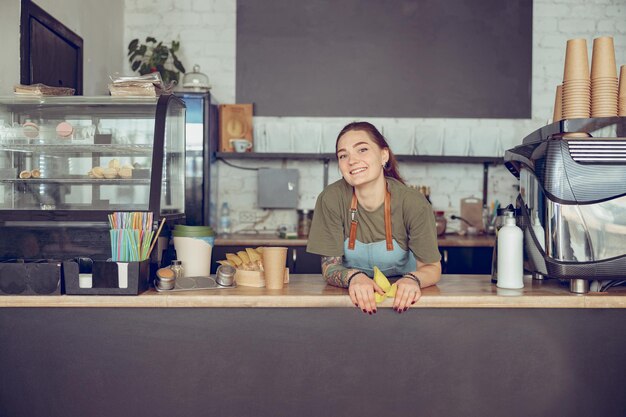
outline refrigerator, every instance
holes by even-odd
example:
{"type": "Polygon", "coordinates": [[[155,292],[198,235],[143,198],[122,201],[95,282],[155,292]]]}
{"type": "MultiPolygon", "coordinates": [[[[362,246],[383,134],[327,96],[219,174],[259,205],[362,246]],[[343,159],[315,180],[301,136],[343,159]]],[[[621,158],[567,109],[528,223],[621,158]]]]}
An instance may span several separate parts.
{"type": "Polygon", "coordinates": [[[187,225],[207,225],[216,229],[217,224],[217,175],[215,162],[219,132],[218,127],[218,106],[209,92],[181,92],[174,93],[184,101],[187,108],[185,130],[186,134],[185,155],[185,212],[187,225]]]}

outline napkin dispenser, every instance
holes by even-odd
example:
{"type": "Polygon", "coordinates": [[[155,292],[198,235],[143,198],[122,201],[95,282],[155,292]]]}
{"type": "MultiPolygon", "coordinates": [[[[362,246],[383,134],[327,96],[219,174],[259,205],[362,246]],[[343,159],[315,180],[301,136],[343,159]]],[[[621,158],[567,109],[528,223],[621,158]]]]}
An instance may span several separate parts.
{"type": "Polygon", "coordinates": [[[524,244],[527,261],[526,268],[538,277],[546,277],[570,280],[570,290],[574,292],[588,292],[589,280],[603,280],[620,279],[626,267],[626,168],[626,118],[620,117],[563,120],[541,128],[526,137],[520,145],[505,152],[505,166],[519,179],[520,191],[516,204],[519,211],[518,223],[524,232],[524,244]]]}

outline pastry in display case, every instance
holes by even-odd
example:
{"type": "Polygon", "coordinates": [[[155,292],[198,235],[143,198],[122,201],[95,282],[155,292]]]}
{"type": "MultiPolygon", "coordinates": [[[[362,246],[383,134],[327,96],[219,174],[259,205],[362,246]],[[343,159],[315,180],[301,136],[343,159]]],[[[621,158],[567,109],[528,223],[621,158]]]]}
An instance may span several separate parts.
{"type": "Polygon", "coordinates": [[[172,220],[184,218],[185,196],[185,104],[173,94],[153,98],[87,97],[78,96],[60,97],[0,97],[0,227],[3,231],[0,241],[0,259],[22,258],[29,259],[54,258],[63,259],[69,256],[87,256],[106,259],[110,252],[107,230],[107,215],[113,212],[152,212],[155,219],[165,218],[172,220]]]}

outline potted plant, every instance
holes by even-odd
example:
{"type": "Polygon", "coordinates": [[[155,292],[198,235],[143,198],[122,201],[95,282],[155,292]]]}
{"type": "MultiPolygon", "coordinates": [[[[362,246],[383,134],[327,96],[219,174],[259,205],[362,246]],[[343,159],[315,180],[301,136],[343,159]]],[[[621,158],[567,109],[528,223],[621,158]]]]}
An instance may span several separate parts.
{"type": "Polygon", "coordinates": [[[180,49],[180,42],[172,41],[169,47],[152,37],[146,37],[145,43],[140,43],[139,39],[133,39],[128,46],[128,55],[132,70],[137,71],[142,75],[154,72],[159,72],[165,84],[167,85],[174,81],[178,83],[180,76],[180,72],[185,73],[185,68],[175,53],[180,49]]]}

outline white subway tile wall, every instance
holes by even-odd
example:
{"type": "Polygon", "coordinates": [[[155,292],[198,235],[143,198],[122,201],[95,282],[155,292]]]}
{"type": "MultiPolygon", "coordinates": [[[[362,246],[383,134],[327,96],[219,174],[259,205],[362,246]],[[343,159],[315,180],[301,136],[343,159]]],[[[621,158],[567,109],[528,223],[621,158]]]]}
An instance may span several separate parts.
{"type": "MultiPolygon", "coordinates": [[[[622,0],[535,0],[533,4],[533,47],[532,118],[523,120],[471,119],[376,118],[367,119],[388,135],[393,150],[402,154],[500,156],[504,151],[520,143],[524,136],[545,124],[552,115],[555,86],[561,83],[566,40],[583,36],[590,42],[597,36],[613,36],[616,47],[616,62],[626,64],[626,3],[622,0]]],[[[136,37],[144,38],[149,34],[165,41],[172,39],[181,40],[180,58],[189,70],[196,63],[209,76],[213,94],[220,103],[234,103],[236,66],[236,0],[126,0],[124,44],[136,37]]],[[[254,123],[256,152],[289,151],[305,153],[333,153],[337,133],[351,118],[286,118],[256,117],[254,123]],[[313,134],[310,140],[303,140],[303,132],[309,128],[313,134]]],[[[461,197],[482,196],[483,165],[479,164],[445,164],[402,162],[400,171],[410,185],[430,185],[433,208],[458,215],[461,197]]],[[[257,229],[273,231],[281,225],[295,225],[297,217],[293,210],[274,210],[270,212],[257,208],[256,171],[240,170],[218,162],[218,207],[227,200],[231,208],[234,230],[246,229],[250,224],[238,224],[240,211],[255,211],[257,215],[257,229]]],[[[323,186],[323,161],[294,161],[248,160],[231,162],[246,167],[296,168],[300,170],[300,209],[312,209],[323,186]]],[[[488,201],[497,200],[504,204],[514,201],[517,181],[503,166],[489,167],[488,201]]],[[[330,162],[329,183],[341,178],[335,162],[330,162]]],[[[449,230],[458,230],[458,223],[450,221],[449,230]]],[[[124,66],[130,74],[129,64],[124,60],[124,66]]]]}

